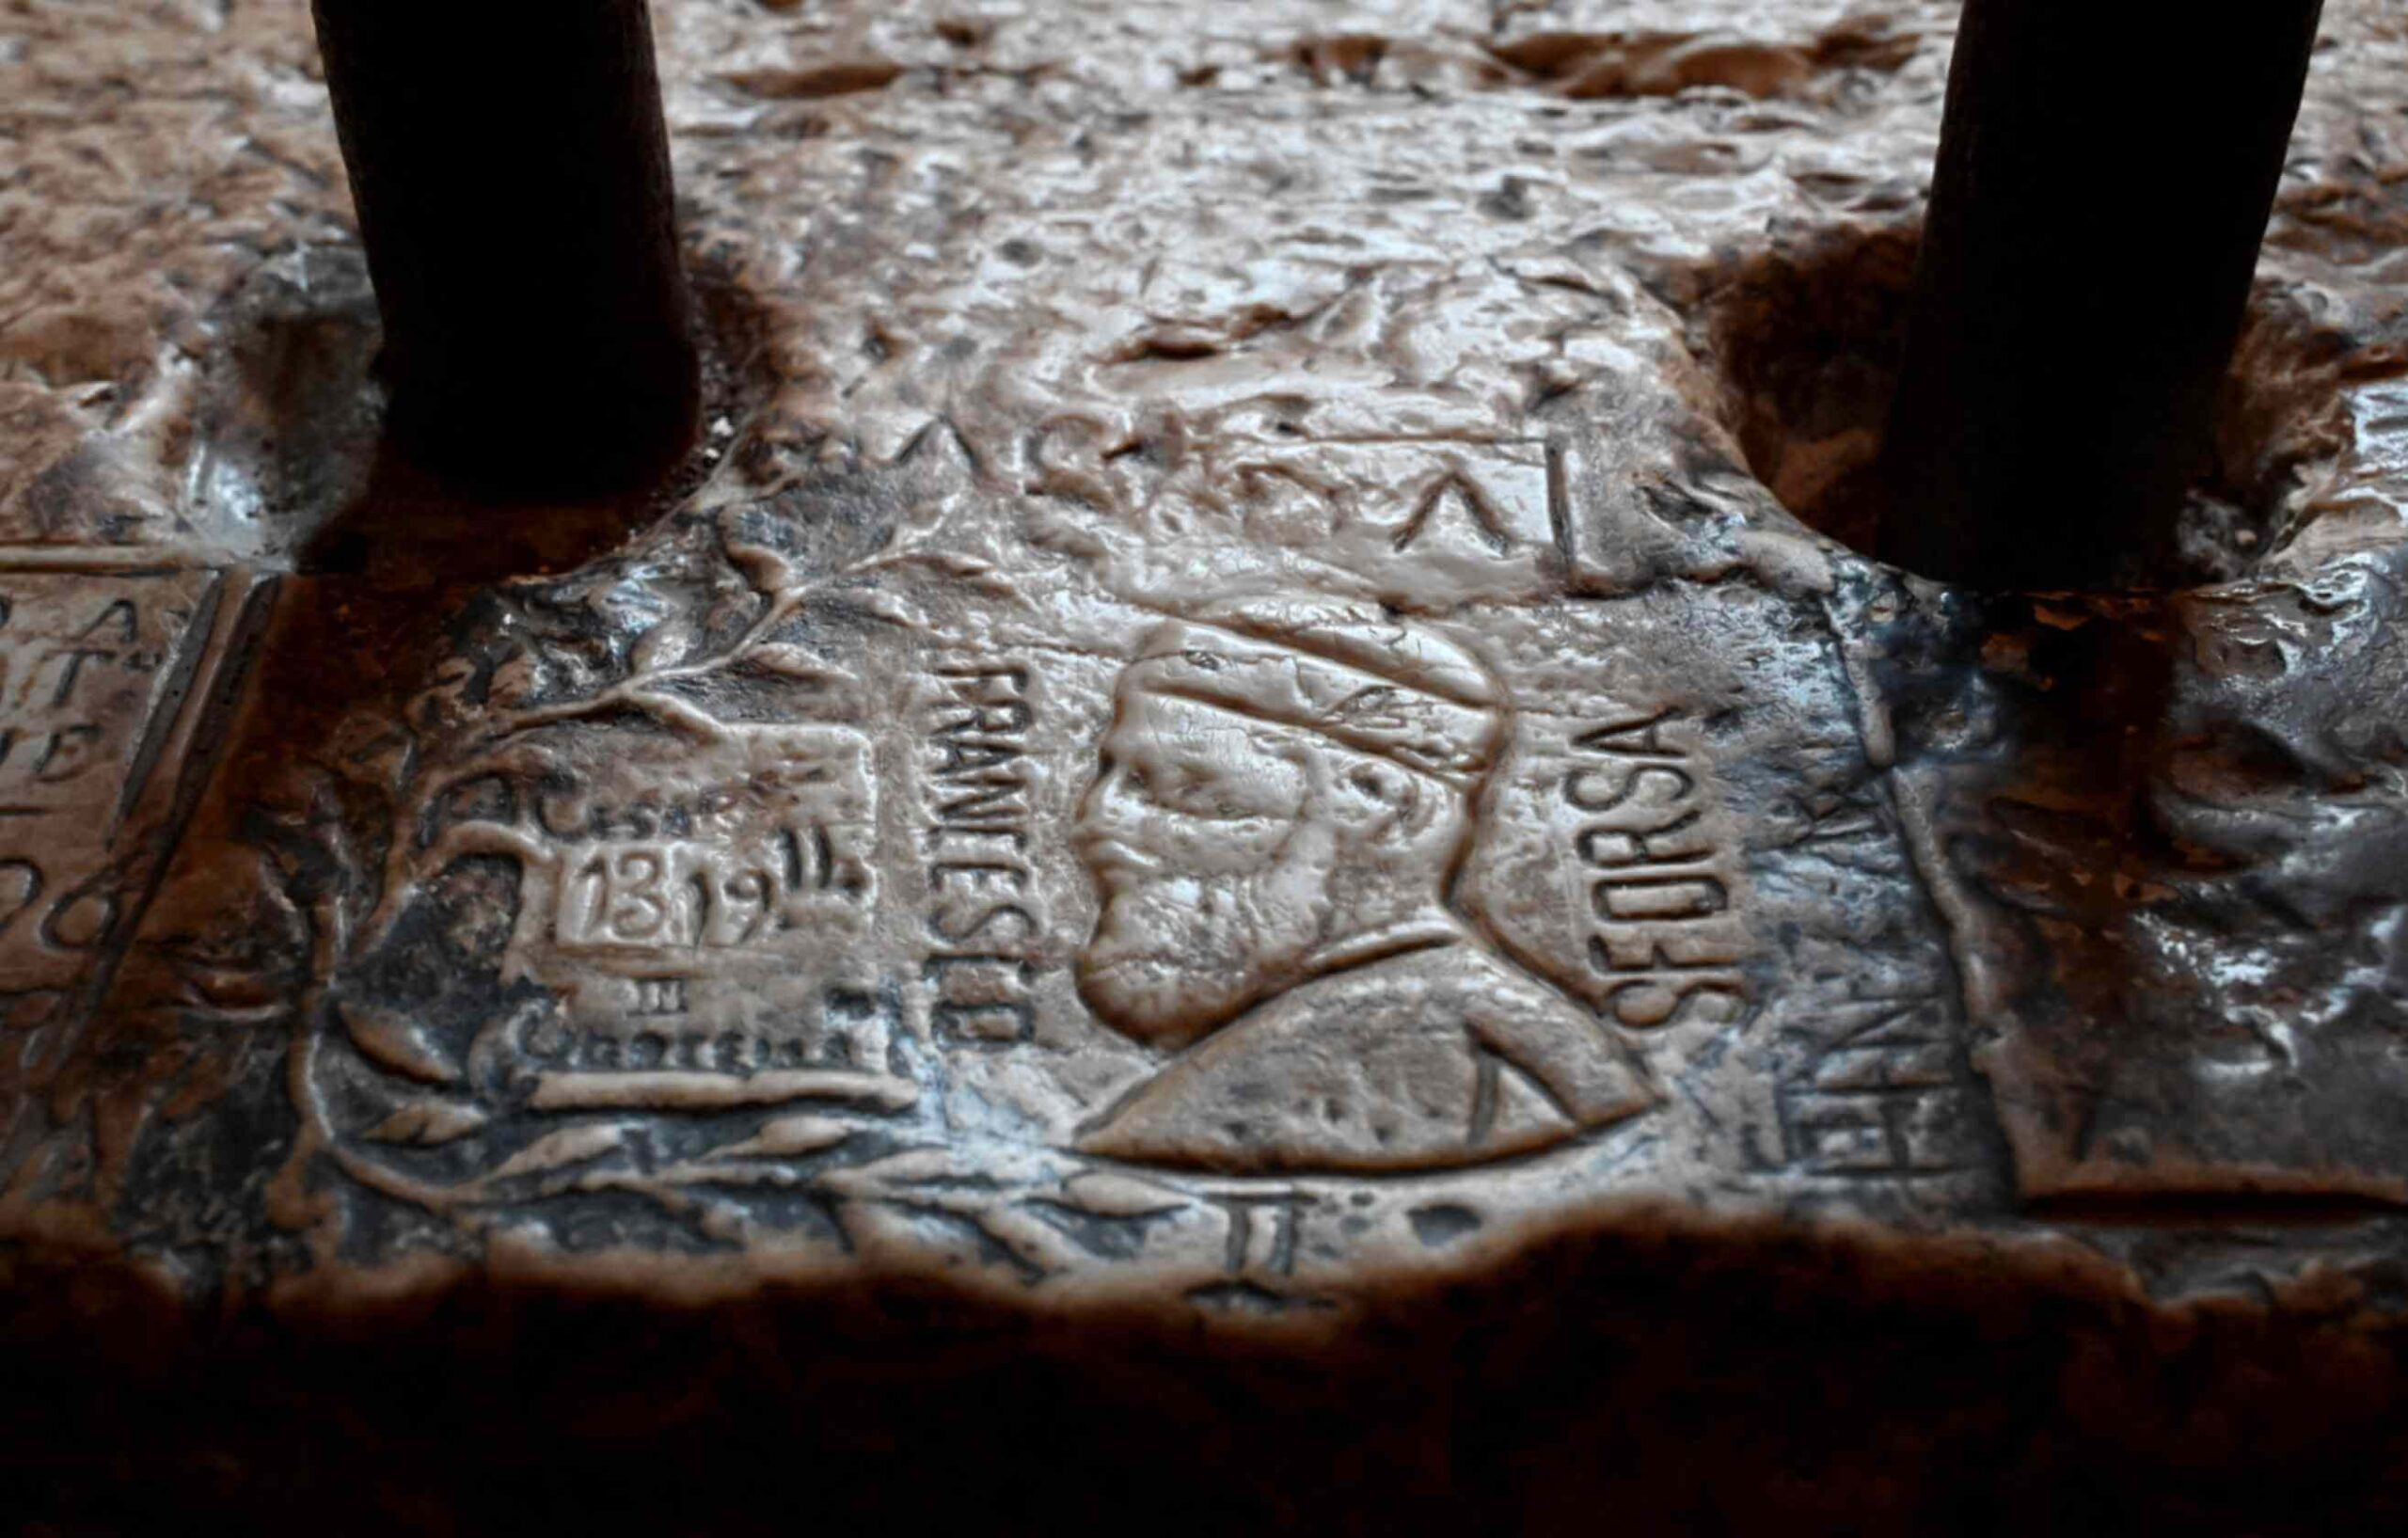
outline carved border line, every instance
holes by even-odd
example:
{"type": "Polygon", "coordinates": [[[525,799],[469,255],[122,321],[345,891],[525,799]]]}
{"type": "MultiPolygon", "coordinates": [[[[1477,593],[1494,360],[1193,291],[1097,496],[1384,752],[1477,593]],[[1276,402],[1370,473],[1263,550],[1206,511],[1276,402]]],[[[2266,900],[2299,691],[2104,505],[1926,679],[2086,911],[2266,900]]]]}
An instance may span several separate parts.
{"type": "Polygon", "coordinates": [[[51,576],[81,572],[118,578],[210,573],[198,615],[181,638],[166,689],[135,747],[111,814],[110,832],[148,823],[160,831],[149,848],[128,850],[135,873],[124,888],[128,899],[87,974],[77,981],[62,1057],[71,1054],[93,1021],[184,836],[186,824],[223,752],[228,726],[269,617],[279,579],[247,566],[209,567],[158,561],[156,552],[141,552],[140,562],[76,559],[108,552],[62,552],[58,560],[24,563],[21,549],[0,549],[0,579],[18,574],[51,576]]]}

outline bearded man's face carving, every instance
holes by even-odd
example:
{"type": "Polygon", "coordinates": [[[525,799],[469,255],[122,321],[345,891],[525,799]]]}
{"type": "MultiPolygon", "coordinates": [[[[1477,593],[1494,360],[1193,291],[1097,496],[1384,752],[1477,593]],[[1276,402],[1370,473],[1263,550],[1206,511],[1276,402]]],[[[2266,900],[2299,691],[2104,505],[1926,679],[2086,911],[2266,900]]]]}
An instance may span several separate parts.
{"type": "Polygon", "coordinates": [[[1445,893],[1468,834],[1468,812],[1504,738],[1503,693],[1482,662],[1441,636],[1384,611],[1316,599],[1271,596],[1230,601],[1204,618],[1165,622],[1148,637],[1121,678],[1115,720],[1101,746],[1101,775],[1081,804],[1073,838],[1102,899],[1094,934],[1078,960],[1081,993],[1099,1018],[1127,1035],[1167,1049],[1186,1045],[1265,999],[1386,943],[1429,943],[1453,933],[1445,893]]]}
{"type": "Polygon", "coordinates": [[[1324,937],[1337,831],[1317,804],[1327,767],[1311,735],[1181,698],[1136,690],[1123,696],[1116,724],[1103,742],[1101,775],[1081,804],[1074,838],[1102,897],[1097,927],[1080,959],[1080,991],[1097,1014],[1128,1034],[1164,1047],[1178,1047],[1225,1023],[1261,997],[1296,980],[1303,960],[1324,937]]]}

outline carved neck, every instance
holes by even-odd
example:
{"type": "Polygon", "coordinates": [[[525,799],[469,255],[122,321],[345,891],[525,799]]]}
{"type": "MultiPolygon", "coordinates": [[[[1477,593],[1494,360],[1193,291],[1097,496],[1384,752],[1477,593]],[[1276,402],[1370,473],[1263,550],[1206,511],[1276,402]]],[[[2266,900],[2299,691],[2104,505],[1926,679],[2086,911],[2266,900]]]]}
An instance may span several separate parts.
{"type": "Polygon", "coordinates": [[[1397,921],[1358,931],[1315,949],[1307,956],[1301,968],[1307,976],[1316,976],[1409,952],[1459,942],[1465,937],[1460,922],[1444,911],[1434,907],[1397,921]]]}

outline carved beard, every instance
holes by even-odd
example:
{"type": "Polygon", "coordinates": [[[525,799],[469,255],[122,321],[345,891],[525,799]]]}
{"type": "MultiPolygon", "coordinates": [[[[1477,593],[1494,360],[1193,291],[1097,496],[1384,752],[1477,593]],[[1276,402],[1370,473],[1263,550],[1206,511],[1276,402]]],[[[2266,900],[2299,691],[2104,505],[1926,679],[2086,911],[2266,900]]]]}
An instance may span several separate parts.
{"type": "Polygon", "coordinates": [[[1182,1046],[1230,1020],[1258,1000],[1303,980],[1303,960],[1324,938],[1334,840],[1308,820],[1274,863],[1245,875],[1171,875],[1108,887],[1094,934],[1080,954],[1079,993],[1097,1015],[1124,1034],[1168,1049],[1182,1046]]]}

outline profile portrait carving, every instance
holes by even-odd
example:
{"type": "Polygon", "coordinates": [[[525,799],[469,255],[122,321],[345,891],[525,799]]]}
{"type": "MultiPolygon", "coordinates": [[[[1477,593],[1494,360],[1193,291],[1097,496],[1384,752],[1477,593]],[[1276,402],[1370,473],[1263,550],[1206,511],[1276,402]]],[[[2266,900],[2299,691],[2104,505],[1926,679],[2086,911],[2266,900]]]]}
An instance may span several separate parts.
{"type": "Polygon", "coordinates": [[[1597,1018],[1498,954],[1453,902],[1482,793],[1512,730],[1506,689],[1477,656],[1430,627],[1370,608],[1318,599],[1264,598],[1228,602],[1155,627],[1121,676],[1095,781],[1081,802],[1072,837],[1101,898],[1095,929],[1077,959],[1080,993],[1100,1020],[1169,1060],[1084,1127],[1080,1148],[1099,1155],[1235,1172],[1424,1167],[1472,1163],[1537,1150],[1645,1110],[1655,1100],[1640,1070],[1597,1018]]]}

